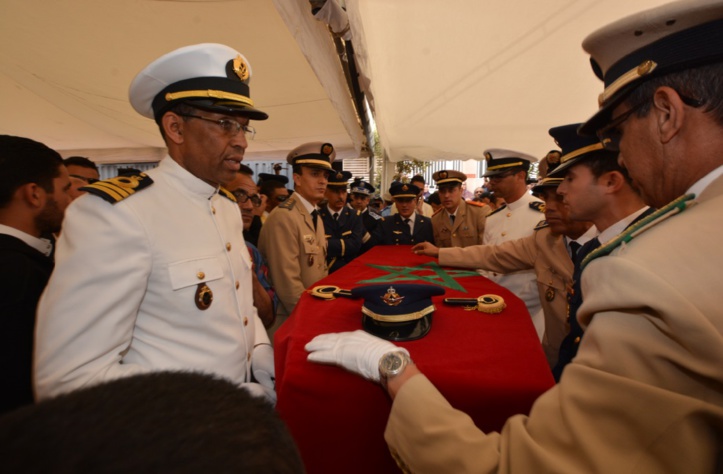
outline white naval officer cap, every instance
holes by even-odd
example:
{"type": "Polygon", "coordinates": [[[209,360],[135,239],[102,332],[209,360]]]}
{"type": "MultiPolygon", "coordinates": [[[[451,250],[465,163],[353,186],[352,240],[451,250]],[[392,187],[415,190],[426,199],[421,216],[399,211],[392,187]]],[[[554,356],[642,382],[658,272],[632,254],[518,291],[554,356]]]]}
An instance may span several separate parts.
{"type": "Polygon", "coordinates": [[[520,169],[529,170],[531,163],[538,161],[538,158],[529,154],[507,149],[497,148],[491,148],[484,151],[484,158],[487,163],[486,171],[483,177],[491,177],[502,174],[511,169],[520,169]]]}
{"type": "Polygon", "coordinates": [[[181,102],[214,112],[232,115],[240,115],[256,120],[265,120],[269,115],[255,108],[250,96],[249,82],[252,74],[251,66],[243,55],[234,49],[225,45],[212,43],[204,43],[179,48],[160,57],[145,67],[133,80],[129,89],[130,103],[137,112],[146,117],[154,119],[158,122],[163,115],[172,105],[181,102]]]}
{"type": "Polygon", "coordinates": [[[625,17],[594,32],[584,39],[582,46],[590,55],[590,61],[595,75],[604,81],[604,90],[598,98],[599,111],[580,127],[580,133],[591,135],[609,122],[613,109],[644,81],[673,72],[705,65],[723,60],[723,0],[684,0],[670,3],[625,17]]]}

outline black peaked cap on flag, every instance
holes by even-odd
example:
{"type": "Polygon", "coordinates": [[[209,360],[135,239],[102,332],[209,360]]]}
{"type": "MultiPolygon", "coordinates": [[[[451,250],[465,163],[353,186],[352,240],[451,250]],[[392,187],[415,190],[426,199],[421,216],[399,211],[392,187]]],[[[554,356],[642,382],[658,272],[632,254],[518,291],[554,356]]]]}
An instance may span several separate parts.
{"type": "Polygon", "coordinates": [[[365,331],[376,336],[392,341],[409,341],[424,337],[430,331],[433,313],[435,308],[431,298],[445,293],[444,288],[435,285],[417,284],[379,284],[354,288],[351,292],[353,298],[364,298],[362,309],[362,326],[365,331]]]}

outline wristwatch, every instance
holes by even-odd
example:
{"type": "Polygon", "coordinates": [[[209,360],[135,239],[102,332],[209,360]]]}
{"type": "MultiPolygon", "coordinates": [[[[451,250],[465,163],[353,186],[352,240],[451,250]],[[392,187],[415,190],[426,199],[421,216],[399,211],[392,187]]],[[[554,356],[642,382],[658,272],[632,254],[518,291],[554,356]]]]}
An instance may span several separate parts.
{"type": "Polygon", "coordinates": [[[387,384],[388,380],[402,373],[408,365],[413,362],[407,353],[402,351],[392,351],[383,355],[379,362],[380,381],[385,390],[387,389],[387,384]]]}

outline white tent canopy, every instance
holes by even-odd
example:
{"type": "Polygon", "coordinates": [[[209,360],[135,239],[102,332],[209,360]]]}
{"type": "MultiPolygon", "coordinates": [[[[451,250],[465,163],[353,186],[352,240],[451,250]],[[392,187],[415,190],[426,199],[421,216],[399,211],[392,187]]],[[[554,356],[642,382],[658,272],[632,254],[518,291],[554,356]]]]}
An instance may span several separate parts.
{"type": "MultiPolygon", "coordinates": [[[[223,42],[243,52],[252,64],[251,94],[258,108],[271,114],[269,121],[253,123],[259,132],[247,151],[247,159],[283,160],[288,150],[305,141],[319,140],[334,143],[341,158],[359,156],[364,141],[334,45],[326,25],[312,17],[308,0],[56,0],[0,0],[0,105],[0,133],[32,137],[68,155],[82,153],[97,161],[154,161],[165,153],[156,125],[133,111],[127,100],[128,85],[137,72],[151,60],[177,47],[200,42],[223,42]]],[[[485,148],[511,148],[541,156],[555,146],[547,134],[549,127],[584,120],[594,112],[601,83],[594,78],[580,44],[586,34],[621,16],[665,2],[646,0],[548,0],[542,3],[528,0],[346,0],[358,68],[367,79],[381,142],[389,159],[446,160],[480,158],[485,148]]]]}

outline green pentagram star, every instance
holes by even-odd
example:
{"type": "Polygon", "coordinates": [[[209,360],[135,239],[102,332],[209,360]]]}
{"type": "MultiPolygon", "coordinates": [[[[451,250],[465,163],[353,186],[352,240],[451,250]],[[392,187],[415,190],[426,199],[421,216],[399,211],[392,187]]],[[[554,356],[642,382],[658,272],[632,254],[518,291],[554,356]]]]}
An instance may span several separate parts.
{"type": "Polygon", "coordinates": [[[376,278],[357,282],[358,283],[384,283],[408,281],[425,281],[463,292],[467,292],[463,286],[456,282],[455,278],[459,278],[475,276],[479,276],[478,272],[465,270],[445,270],[439,266],[436,262],[429,262],[415,267],[403,266],[388,266],[372,264],[368,264],[368,266],[387,272],[387,274],[376,278]]]}

